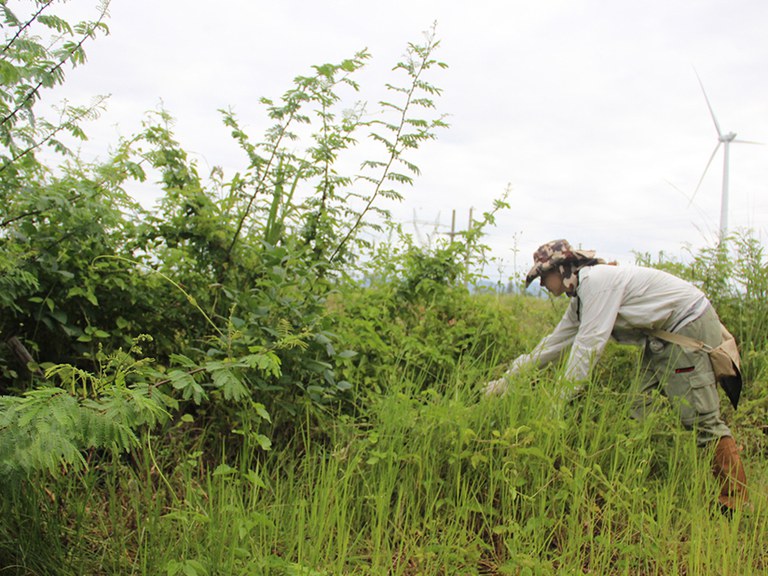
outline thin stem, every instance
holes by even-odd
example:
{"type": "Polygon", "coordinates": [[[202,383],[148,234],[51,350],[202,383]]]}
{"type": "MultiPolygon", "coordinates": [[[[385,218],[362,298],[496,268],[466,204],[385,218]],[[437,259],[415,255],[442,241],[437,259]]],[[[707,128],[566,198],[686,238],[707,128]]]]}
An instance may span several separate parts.
{"type": "Polygon", "coordinates": [[[39,148],[53,138],[58,133],[66,128],[70,127],[89,115],[97,108],[99,104],[107,98],[102,97],[98,103],[83,111],[77,116],[64,123],[59,125],[44,138],[15,155],[14,157],[9,160],[0,168],[0,173],[8,167],[30,152],[39,148]]]}
{"type": "Polygon", "coordinates": [[[248,204],[238,223],[235,233],[229,246],[226,252],[225,263],[231,261],[231,254],[254,202],[257,196],[263,189],[272,164],[277,156],[280,144],[287,131],[287,129],[294,117],[295,111],[290,114],[287,121],[283,127],[277,140],[273,146],[271,155],[264,169],[262,176],[249,200],[248,204]]]}
{"type": "Polygon", "coordinates": [[[405,104],[402,111],[399,125],[396,132],[389,159],[380,178],[377,182],[374,192],[369,199],[364,209],[361,211],[352,227],[348,231],[332,254],[329,260],[333,262],[339,253],[360,225],[364,217],[370,209],[379,194],[393,163],[400,155],[397,148],[404,127],[407,119],[407,114],[420,77],[425,68],[430,51],[428,49],[423,56],[422,61],[417,72],[413,77],[412,84],[407,96],[405,104]]]}
{"type": "MultiPolygon", "coordinates": [[[[67,55],[63,58],[47,72],[46,76],[50,76],[62,67],[82,46],[89,37],[90,37],[106,16],[106,7],[105,5],[96,22],[87,28],[80,40],[72,49],[68,51],[67,55]]],[[[15,117],[22,108],[38,93],[44,82],[42,78],[37,84],[23,99],[14,110],[0,121],[1,126],[15,117]]]]}
{"type": "Polygon", "coordinates": [[[20,36],[40,15],[54,0],[48,0],[24,25],[20,27],[14,36],[3,49],[1,53],[5,54],[20,36]]]}

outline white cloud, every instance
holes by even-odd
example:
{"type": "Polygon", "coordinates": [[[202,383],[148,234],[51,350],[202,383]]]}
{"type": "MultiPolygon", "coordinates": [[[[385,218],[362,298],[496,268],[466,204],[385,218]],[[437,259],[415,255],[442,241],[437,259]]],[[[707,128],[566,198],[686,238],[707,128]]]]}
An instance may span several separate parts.
{"type": "MultiPolygon", "coordinates": [[[[438,106],[450,115],[451,129],[416,154],[423,173],[396,212],[406,221],[416,212],[430,222],[439,214],[447,226],[452,208],[466,215],[470,206],[482,212],[511,184],[513,209],[500,216],[488,242],[508,261],[517,234],[519,268],[524,268],[537,245],[558,236],[631,262],[632,250],[680,254],[683,243],[704,244],[718,227],[722,157],[717,157],[692,206],[687,204],[717,138],[692,67],[699,71],[723,130],[737,132],[740,137],[768,142],[768,43],[763,39],[768,22],[768,3],[758,0],[738,2],[681,0],[548,2],[443,0],[374,2],[287,0],[278,3],[226,0],[216,3],[199,0],[133,1],[112,3],[111,36],[89,46],[90,65],[69,73],[70,80],[58,94],[82,101],[97,93],[112,93],[108,114],[88,130],[93,137],[86,150],[96,153],[114,142],[116,133],[128,134],[138,129],[143,113],[161,100],[178,120],[176,128],[180,141],[210,165],[238,166],[242,160],[221,123],[217,109],[232,106],[256,138],[267,125],[258,97],[278,97],[313,64],[340,60],[367,46],[374,56],[360,77],[364,96],[373,104],[382,96],[376,89],[392,79],[390,68],[411,41],[436,20],[442,44],[437,55],[451,66],[434,79],[446,91],[438,106]]],[[[768,146],[733,146],[731,152],[731,226],[751,226],[765,233],[768,223],[768,146]]],[[[87,15],[89,3],[64,3],[65,9],[87,15]]]]}

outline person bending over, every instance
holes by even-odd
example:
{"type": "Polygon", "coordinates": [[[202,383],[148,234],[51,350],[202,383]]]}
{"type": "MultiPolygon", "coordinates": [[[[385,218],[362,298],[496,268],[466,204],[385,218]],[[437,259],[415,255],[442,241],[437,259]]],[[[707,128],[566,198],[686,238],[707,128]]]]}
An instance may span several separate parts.
{"type": "Polygon", "coordinates": [[[504,394],[509,386],[508,377],[531,365],[541,366],[558,359],[570,345],[570,351],[565,368],[565,378],[577,388],[587,381],[590,370],[603,351],[610,336],[621,342],[642,344],[641,375],[632,414],[640,419],[652,407],[654,391],[659,390],[678,408],[683,427],[696,431],[698,445],[702,447],[716,441],[713,471],[721,487],[718,499],[723,512],[728,513],[747,500],[746,475],[732,433],[721,417],[716,378],[707,351],[688,348],[651,336],[650,332],[661,330],[702,341],[714,349],[722,342],[721,322],[705,294],[691,284],[664,271],[642,267],[620,267],[606,264],[591,251],[574,250],[566,240],[560,239],[541,245],[534,254],[534,264],[526,278],[526,288],[536,279],[554,296],[565,294],[570,297],[570,303],[562,319],[552,333],[542,339],[532,351],[515,359],[503,378],[487,383],[485,390],[486,395],[504,394]]]}

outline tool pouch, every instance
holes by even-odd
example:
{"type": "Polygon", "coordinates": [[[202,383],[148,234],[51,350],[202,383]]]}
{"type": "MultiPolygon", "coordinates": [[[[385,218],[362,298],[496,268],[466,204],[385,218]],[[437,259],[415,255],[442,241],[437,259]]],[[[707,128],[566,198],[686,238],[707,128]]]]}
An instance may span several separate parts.
{"type": "Polygon", "coordinates": [[[721,322],[721,329],[722,339],[721,344],[714,348],[699,340],[675,333],[661,330],[648,331],[647,335],[694,350],[703,350],[707,352],[718,384],[722,387],[731,404],[736,409],[738,404],[743,384],[739,351],[735,339],[721,322]]]}
{"type": "Polygon", "coordinates": [[[709,355],[715,376],[718,382],[725,392],[734,408],[737,408],[743,384],[740,366],[740,357],[736,342],[734,338],[726,328],[721,323],[721,328],[723,339],[720,345],[710,350],[709,355]]]}

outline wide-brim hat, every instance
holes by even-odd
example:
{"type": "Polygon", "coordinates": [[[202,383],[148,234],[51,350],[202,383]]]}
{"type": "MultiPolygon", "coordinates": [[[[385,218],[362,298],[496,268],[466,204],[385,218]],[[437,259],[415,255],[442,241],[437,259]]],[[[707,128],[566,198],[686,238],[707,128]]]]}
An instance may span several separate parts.
{"type": "Polygon", "coordinates": [[[526,277],[526,288],[537,278],[565,263],[580,263],[595,260],[595,251],[579,250],[574,250],[567,240],[563,239],[559,239],[541,245],[533,254],[534,265],[530,270],[526,277]]]}

